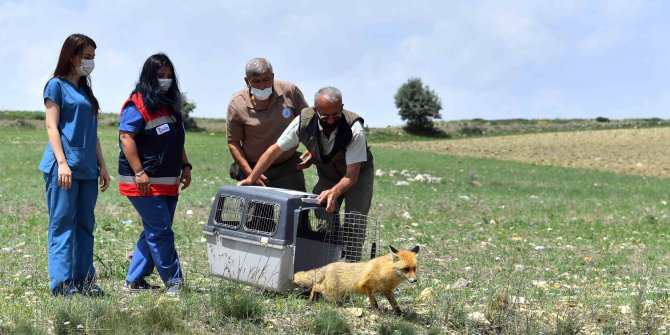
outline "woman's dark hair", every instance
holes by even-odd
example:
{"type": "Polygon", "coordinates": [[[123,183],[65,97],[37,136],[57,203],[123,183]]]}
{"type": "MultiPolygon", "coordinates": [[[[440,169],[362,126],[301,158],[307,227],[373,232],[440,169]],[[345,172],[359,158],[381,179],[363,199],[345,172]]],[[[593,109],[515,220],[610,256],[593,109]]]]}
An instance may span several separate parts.
{"type": "MultiPolygon", "coordinates": [[[[76,56],[81,58],[85,47],[92,46],[95,50],[97,47],[94,41],[88,36],[81,34],[73,34],[67,37],[62,47],[57,65],[52,77],[65,78],[71,75],[74,70],[74,65],[73,61],[76,56]]],[[[90,76],[81,76],[79,80],[79,86],[84,88],[92,105],[94,113],[97,115],[99,111],[99,104],[97,99],[94,95],[91,88],[90,76]]]]}
{"type": "Polygon", "coordinates": [[[181,117],[181,108],[182,100],[178,85],[177,76],[173,65],[168,56],[162,53],[158,53],[151,56],[146,60],[142,69],[139,80],[133,93],[138,92],[141,94],[145,106],[150,113],[155,113],[160,107],[166,107],[179,117],[181,117]],[[173,80],[171,85],[167,92],[161,92],[160,90],[157,73],[162,67],[166,67],[170,68],[173,74],[173,80]]]}

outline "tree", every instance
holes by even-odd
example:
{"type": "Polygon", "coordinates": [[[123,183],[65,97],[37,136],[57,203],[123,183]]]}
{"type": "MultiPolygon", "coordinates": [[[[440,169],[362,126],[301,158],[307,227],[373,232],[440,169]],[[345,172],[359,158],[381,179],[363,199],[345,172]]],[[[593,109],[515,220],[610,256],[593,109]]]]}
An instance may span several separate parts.
{"type": "Polygon", "coordinates": [[[406,129],[409,131],[423,133],[430,133],[435,132],[433,119],[442,119],[439,112],[442,108],[440,98],[428,86],[424,86],[420,78],[411,78],[399,88],[394,98],[396,106],[402,119],[407,121],[406,129]]]}
{"type": "Polygon", "coordinates": [[[191,101],[187,98],[186,93],[182,93],[182,114],[184,126],[186,130],[191,131],[195,131],[200,130],[195,121],[190,115],[196,108],[196,102],[191,101]]]}

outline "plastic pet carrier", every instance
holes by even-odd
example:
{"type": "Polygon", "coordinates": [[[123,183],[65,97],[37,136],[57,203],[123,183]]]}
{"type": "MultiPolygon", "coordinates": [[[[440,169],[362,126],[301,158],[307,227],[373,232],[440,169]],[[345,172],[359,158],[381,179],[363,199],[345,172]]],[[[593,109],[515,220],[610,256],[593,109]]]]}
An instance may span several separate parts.
{"type": "Polygon", "coordinates": [[[350,261],[367,260],[376,256],[379,236],[379,222],[369,217],[356,213],[339,214],[326,212],[324,205],[316,203],[316,194],[283,189],[253,186],[222,186],[213,201],[209,220],[203,230],[206,237],[208,258],[212,274],[273,291],[283,291],[293,289],[293,273],[322,266],[335,261],[350,261]]]}

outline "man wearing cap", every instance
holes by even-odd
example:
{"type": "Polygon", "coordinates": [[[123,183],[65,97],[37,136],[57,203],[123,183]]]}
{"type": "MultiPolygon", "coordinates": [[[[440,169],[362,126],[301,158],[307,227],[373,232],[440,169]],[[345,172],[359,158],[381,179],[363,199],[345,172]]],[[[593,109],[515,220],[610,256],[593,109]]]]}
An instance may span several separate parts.
{"type": "MultiPolygon", "coordinates": [[[[275,143],[286,127],[299,115],[301,110],[308,106],[302,93],[295,84],[283,81],[275,80],[271,64],[265,58],[253,58],[247,62],[245,69],[245,79],[246,87],[235,94],[228,105],[227,118],[227,137],[228,147],[234,160],[230,170],[231,179],[241,180],[249,175],[265,150],[275,143]]],[[[284,152],[259,176],[260,184],[267,186],[306,191],[303,170],[311,164],[308,155],[305,163],[301,161],[297,146],[284,152]]]]}

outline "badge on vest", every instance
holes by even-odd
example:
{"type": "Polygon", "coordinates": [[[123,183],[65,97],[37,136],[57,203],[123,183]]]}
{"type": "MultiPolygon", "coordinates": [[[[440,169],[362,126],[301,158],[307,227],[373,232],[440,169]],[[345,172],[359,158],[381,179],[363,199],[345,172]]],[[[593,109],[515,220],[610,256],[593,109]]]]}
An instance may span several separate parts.
{"type": "Polygon", "coordinates": [[[289,107],[285,107],[282,111],[282,116],[286,119],[290,118],[292,115],[293,114],[290,108],[289,107]]]}
{"type": "Polygon", "coordinates": [[[156,128],[156,131],[158,135],[162,135],[164,133],[169,132],[170,128],[168,124],[164,124],[156,128]]]}

